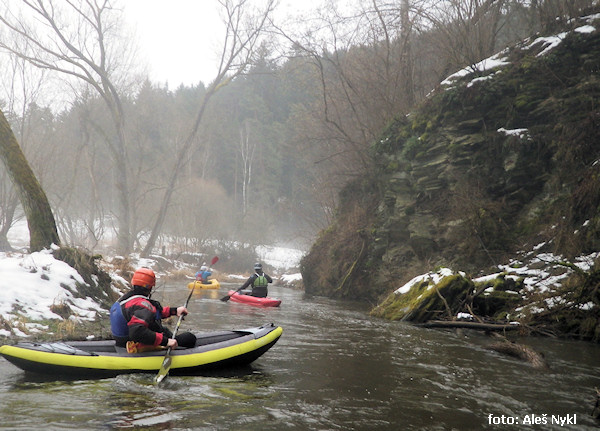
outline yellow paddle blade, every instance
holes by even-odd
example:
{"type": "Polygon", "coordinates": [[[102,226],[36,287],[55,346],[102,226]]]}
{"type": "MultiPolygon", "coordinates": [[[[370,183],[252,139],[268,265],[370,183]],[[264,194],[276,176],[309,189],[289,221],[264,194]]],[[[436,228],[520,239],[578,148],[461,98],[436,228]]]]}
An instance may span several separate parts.
{"type": "Polygon", "coordinates": [[[155,383],[157,384],[161,382],[168,374],[171,366],[172,360],[172,359],[168,354],[163,361],[163,362],[159,371],[155,379],[155,383]]]}

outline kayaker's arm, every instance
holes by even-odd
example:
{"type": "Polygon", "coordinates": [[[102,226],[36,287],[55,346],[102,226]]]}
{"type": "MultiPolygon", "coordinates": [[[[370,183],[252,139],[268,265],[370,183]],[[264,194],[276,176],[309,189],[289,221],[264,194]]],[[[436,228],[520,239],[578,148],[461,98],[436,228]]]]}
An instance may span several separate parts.
{"type": "Polygon", "coordinates": [[[182,312],[186,313],[183,315],[187,315],[187,309],[183,307],[162,307],[162,308],[160,312],[161,318],[165,319],[172,316],[179,316],[182,312]]]}
{"type": "Polygon", "coordinates": [[[144,316],[147,312],[143,310],[136,310],[133,316],[128,323],[129,333],[129,339],[133,341],[148,345],[159,346],[167,346],[169,340],[162,333],[154,331],[149,328],[144,316]]]}
{"type": "MultiPolygon", "coordinates": [[[[235,291],[237,293],[241,292],[244,289],[249,286],[253,283],[257,276],[257,274],[253,274],[248,278],[244,284],[235,291]]],[[[230,295],[226,295],[220,299],[221,301],[225,302],[229,301],[229,300],[231,296],[230,295]]]]}
{"type": "Polygon", "coordinates": [[[253,275],[249,277],[246,281],[238,290],[238,292],[246,288],[252,284],[258,275],[254,274],[253,275]]]}

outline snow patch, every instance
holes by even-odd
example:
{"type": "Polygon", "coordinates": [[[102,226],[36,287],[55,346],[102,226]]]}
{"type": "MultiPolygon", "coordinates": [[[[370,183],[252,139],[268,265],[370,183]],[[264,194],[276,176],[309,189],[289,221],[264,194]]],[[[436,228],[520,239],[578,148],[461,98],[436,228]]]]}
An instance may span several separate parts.
{"type": "Polygon", "coordinates": [[[0,315],[7,320],[16,317],[16,313],[28,315],[32,320],[53,319],[62,318],[50,310],[53,305],[67,304],[77,316],[87,319],[93,319],[99,307],[97,303],[89,298],[76,298],[74,294],[77,282],[84,284],[82,277],[71,267],[63,261],[56,260],[49,249],[31,254],[15,254],[0,253],[0,315]]]}
{"type": "Polygon", "coordinates": [[[441,84],[447,86],[452,85],[454,81],[458,79],[469,75],[475,72],[484,72],[496,68],[502,67],[510,64],[507,60],[507,58],[503,56],[506,52],[504,49],[503,51],[468,67],[461,70],[447,77],[441,84]]]}
{"type": "MultiPolygon", "coordinates": [[[[401,287],[394,291],[395,294],[403,294],[408,293],[413,286],[424,282],[428,283],[429,287],[433,286],[437,284],[445,277],[453,275],[454,273],[451,269],[447,268],[442,268],[435,272],[429,272],[429,273],[417,276],[401,287]]],[[[460,274],[464,276],[464,273],[460,272],[460,274]]]]}
{"type": "Polygon", "coordinates": [[[511,129],[500,128],[496,130],[498,133],[502,133],[507,136],[515,136],[521,139],[529,139],[528,131],[529,130],[525,128],[511,129]]]}

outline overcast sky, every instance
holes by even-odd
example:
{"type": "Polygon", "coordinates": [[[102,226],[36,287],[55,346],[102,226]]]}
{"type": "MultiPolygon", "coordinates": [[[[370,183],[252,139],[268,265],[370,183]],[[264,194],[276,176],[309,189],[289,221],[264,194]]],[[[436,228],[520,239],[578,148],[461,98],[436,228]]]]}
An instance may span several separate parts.
{"type": "MultiPolygon", "coordinates": [[[[207,84],[216,76],[218,55],[221,47],[220,38],[223,32],[218,3],[214,0],[171,0],[167,2],[163,0],[127,0],[124,2],[126,19],[136,30],[141,51],[140,56],[148,62],[150,79],[161,84],[168,82],[170,88],[174,89],[181,84],[194,85],[201,81],[207,84]]],[[[308,10],[321,0],[281,0],[279,10],[280,16],[300,13],[308,10]]]]}
{"type": "Polygon", "coordinates": [[[206,83],[215,77],[217,70],[216,61],[219,44],[218,37],[222,32],[220,19],[215,1],[197,0],[172,0],[168,2],[161,0],[126,0],[125,5],[126,20],[135,27],[141,51],[140,56],[148,61],[150,78],[154,82],[164,83],[168,82],[170,88],[175,88],[180,84],[193,85],[201,81],[206,83]]]}

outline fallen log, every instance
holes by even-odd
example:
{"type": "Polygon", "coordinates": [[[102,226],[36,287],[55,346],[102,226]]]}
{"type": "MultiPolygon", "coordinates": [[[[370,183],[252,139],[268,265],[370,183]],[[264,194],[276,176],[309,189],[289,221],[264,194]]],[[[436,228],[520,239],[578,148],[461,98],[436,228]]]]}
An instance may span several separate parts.
{"type": "Polygon", "coordinates": [[[432,320],[417,325],[426,328],[460,328],[490,331],[508,331],[521,329],[521,326],[517,324],[503,324],[487,323],[464,321],[444,321],[432,320]]]}
{"type": "MultiPolygon", "coordinates": [[[[494,333],[492,335],[503,340],[502,342],[495,343],[489,346],[488,349],[512,356],[530,363],[534,368],[543,369],[547,369],[548,365],[543,354],[539,353],[527,346],[508,341],[504,336],[494,333]]],[[[522,329],[522,326],[518,324],[505,324],[465,321],[446,321],[430,320],[417,326],[429,328],[461,328],[479,330],[483,330],[488,332],[493,331],[501,332],[522,329]]]]}
{"type": "Polygon", "coordinates": [[[491,344],[488,348],[495,351],[517,358],[530,363],[534,368],[543,369],[549,368],[543,354],[538,352],[527,346],[509,341],[502,341],[502,342],[491,344]]]}

